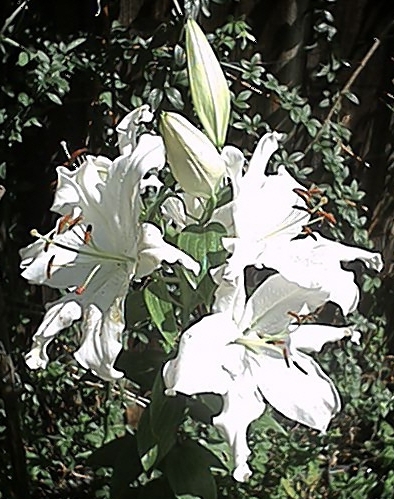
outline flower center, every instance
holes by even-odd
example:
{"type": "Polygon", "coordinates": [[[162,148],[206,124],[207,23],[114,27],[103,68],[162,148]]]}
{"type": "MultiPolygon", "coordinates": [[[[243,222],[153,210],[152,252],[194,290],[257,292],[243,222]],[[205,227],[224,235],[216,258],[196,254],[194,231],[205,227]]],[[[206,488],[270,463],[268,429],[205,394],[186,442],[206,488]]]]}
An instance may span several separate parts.
{"type": "MultiPolygon", "coordinates": [[[[96,264],[89,273],[84,282],[75,289],[76,294],[82,294],[98,272],[104,262],[113,262],[122,267],[131,267],[133,270],[136,263],[136,259],[120,254],[114,254],[103,250],[96,245],[92,236],[93,228],[92,224],[82,225],[83,218],[82,214],[74,218],[70,215],[66,215],[58,221],[57,229],[46,236],[40,234],[35,229],[31,231],[31,235],[38,238],[45,243],[43,251],[47,252],[50,246],[52,246],[84,256],[90,259],[94,262],[102,262],[96,264]],[[61,238],[61,236],[68,233],[72,231],[72,235],[69,239],[66,237],[61,238]]],[[[55,263],[56,253],[54,253],[49,258],[46,270],[46,276],[49,280],[56,268],[63,268],[72,267],[77,264],[73,262],[58,265],[55,263]]]]}

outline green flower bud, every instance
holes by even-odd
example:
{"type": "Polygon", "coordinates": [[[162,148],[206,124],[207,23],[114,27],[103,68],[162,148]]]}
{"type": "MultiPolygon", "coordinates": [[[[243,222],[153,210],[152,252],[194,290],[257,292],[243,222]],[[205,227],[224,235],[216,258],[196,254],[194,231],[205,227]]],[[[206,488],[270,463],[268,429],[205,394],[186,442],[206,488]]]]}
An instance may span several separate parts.
{"type": "Polygon", "coordinates": [[[199,130],[186,119],[177,113],[169,112],[163,112],[161,116],[160,129],[165,145],[167,155],[167,159],[173,175],[184,191],[195,196],[206,198],[211,198],[214,194],[216,189],[226,170],[226,164],[211,141],[199,130]]]}
{"type": "Polygon", "coordinates": [[[208,136],[217,147],[221,147],[225,142],[230,114],[230,94],[227,82],[220,65],[207,39],[198,24],[194,20],[189,19],[186,24],[186,47],[188,71],[190,84],[191,95],[195,110],[208,136]]]}

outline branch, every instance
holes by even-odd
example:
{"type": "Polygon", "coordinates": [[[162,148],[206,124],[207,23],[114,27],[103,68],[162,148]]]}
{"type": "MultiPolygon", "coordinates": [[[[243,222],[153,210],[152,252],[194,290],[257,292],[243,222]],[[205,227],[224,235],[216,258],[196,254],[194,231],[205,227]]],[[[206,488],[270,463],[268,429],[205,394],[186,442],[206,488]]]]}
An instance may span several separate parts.
{"type": "Polygon", "coordinates": [[[27,5],[29,1],[30,0],[24,0],[16,9],[5,21],[4,25],[0,31],[0,35],[4,34],[8,27],[12,22],[27,5]]]}
{"type": "Polygon", "coordinates": [[[314,138],[311,142],[306,148],[304,152],[306,154],[310,150],[313,145],[320,137],[331,120],[335,112],[340,106],[342,99],[347,92],[349,92],[352,86],[373,55],[381,44],[381,40],[387,33],[393,25],[394,21],[391,21],[387,27],[383,31],[380,37],[374,39],[374,42],[366,54],[361,61],[359,65],[350,77],[338,95],[329,111],[329,112],[322,125],[322,126],[314,138]]]}

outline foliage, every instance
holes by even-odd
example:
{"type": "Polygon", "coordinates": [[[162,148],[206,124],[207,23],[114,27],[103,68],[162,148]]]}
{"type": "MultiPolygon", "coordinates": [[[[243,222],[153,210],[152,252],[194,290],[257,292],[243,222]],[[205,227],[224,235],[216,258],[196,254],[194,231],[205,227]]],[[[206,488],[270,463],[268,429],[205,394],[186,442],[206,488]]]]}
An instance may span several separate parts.
{"type": "MultiPolygon", "coordinates": [[[[363,315],[355,313],[351,320],[364,336],[359,348],[328,349],[320,356],[342,394],[344,407],[324,436],[291,422],[272,410],[250,426],[253,476],[246,484],[235,483],[229,475],[232,461],[230,449],[209,422],[220,409],[220,397],[208,396],[165,398],[160,372],[178,340],[179,332],[209,309],[215,287],[207,269],[224,261],[226,254],[220,242],[224,227],[214,223],[202,232],[198,223],[178,234],[168,226],[166,236],[202,264],[202,272],[197,279],[179,267],[173,273],[155,274],[131,286],[126,311],[128,338],[116,365],[125,371],[127,379],[115,385],[98,381],[78,368],[59,338],[50,351],[53,360],[45,371],[36,374],[25,369],[22,359],[34,327],[39,320],[43,298],[36,290],[17,279],[18,258],[15,251],[26,243],[29,224],[48,225],[43,206],[27,217],[28,208],[17,208],[36,190],[34,176],[39,174],[46,204],[50,204],[52,173],[42,165],[67,161],[55,144],[64,139],[93,153],[115,156],[114,129],[121,115],[142,103],[149,103],[154,111],[181,111],[197,123],[190,101],[182,17],[176,8],[167,23],[149,33],[122,27],[110,10],[100,34],[89,26],[74,33],[58,32],[33,2],[27,2],[28,16],[23,9],[0,34],[0,49],[5,76],[0,87],[1,161],[0,176],[7,188],[7,196],[1,201],[2,259],[1,307],[5,309],[1,339],[13,377],[4,376],[1,385],[0,418],[0,497],[23,497],[23,486],[12,483],[25,475],[31,498],[189,498],[272,498],[390,499],[394,483],[392,361],[386,346],[385,317],[378,315],[375,294],[381,280],[355,266],[356,276],[365,294],[363,315]],[[23,152],[33,142],[49,149],[39,156],[41,170],[25,171],[23,152]],[[85,121],[73,128],[75,102],[85,110],[85,121]],[[56,129],[55,138],[48,133],[51,128],[56,129]]],[[[351,132],[341,120],[341,99],[336,76],[345,63],[330,50],[335,36],[334,9],[327,0],[315,10],[314,42],[330,47],[309,77],[322,85],[321,97],[312,102],[297,88],[290,88],[266,70],[263,56],[254,50],[252,32],[244,18],[231,17],[208,36],[231,86],[232,110],[228,141],[248,150],[262,132],[274,128],[270,117],[259,111],[261,102],[273,99],[287,135],[270,168],[283,164],[305,185],[318,187],[329,200],[324,209],[328,222],[320,226],[321,233],[371,248],[367,227],[369,222],[362,204],[365,194],[352,169],[351,132]],[[334,105],[336,110],[328,121],[324,118],[334,105]]],[[[201,19],[215,9],[214,2],[183,2],[187,15],[201,19]]],[[[144,197],[143,218],[160,224],[158,208],[162,200],[148,194],[144,197]]],[[[344,319],[336,312],[326,310],[327,320],[343,325],[344,319]]],[[[166,186],[175,183],[168,170],[160,177],[166,186]]],[[[359,101],[350,89],[343,97],[356,105],[359,101]]],[[[7,15],[14,13],[20,2],[11,2],[7,15]]],[[[79,161],[77,153],[68,158],[68,165],[79,161]]],[[[260,276],[252,270],[248,277],[251,283],[260,276]]],[[[228,193],[224,192],[218,202],[223,204],[228,193]]]]}

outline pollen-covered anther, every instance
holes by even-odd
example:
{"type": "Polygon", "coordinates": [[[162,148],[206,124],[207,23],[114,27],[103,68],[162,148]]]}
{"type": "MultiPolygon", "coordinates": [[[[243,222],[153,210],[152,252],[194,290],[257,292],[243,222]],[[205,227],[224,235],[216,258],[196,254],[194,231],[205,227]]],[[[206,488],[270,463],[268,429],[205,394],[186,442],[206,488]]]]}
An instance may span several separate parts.
{"type": "Polygon", "coordinates": [[[80,295],[85,291],[87,287],[94,277],[99,270],[100,270],[101,266],[100,264],[97,264],[92,270],[87,277],[84,283],[76,288],[75,290],[75,294],[80,295]]]}
{"type": "Polygon", "coordinates": [[[91,240],[92,236],[91,237],[92,231],[92,225],[90,224],[88,224],[84,234],[84,239],[83,237],[84,244],[88,244],[91,240]]]}
{"type": "Polygon", "coordinates": [[[49,260],[47,266],[46,273],[47,279],[49,279],[51,278],[51,274],[53,266],[54,258],[55,260],[55,255],[52,255],[49,260]]]}
{"type": "Polygon", "coordinates": [[[74,219],[69,222],[68,226],[68,230],[72,230],[75,226],[83,220],[83,216],[81,214],[74,219]]]}
{"type": "Polygon", "coordinates": [[[52,232],[48,237],[48,239],[45,244],[43,252],[47,252],[51,243],[53,243],[53,238],[55,234],[55,232],[52,232]]]}
{"type": "Polygon", "coordinates": [[[335,217],[331,212],[327,212],[323,210],[319,210],[317,213],[318,216],[320,220],[325,221],[326,221],[332,226],[336,224],[337,222],[335,217]]]}
{"type": "Polygon", "coordinates": [[[305,224],[302,228],[302,234],[306,235],[307,236],[311,236],[316,242],[317,240],[317,238],[315,234],[314,234],[312,229],[306,225],[305,224]]]}
{"type": "Polygon", "coordinates": [[[313,314],[312,313],[308,314],[299,314],[293,311],[288,311],[287,314],[295,319],[296,319],[298,325],[300,325],[304,323],[309,320],[311,320],[315,318],[313,314]]]}
{"type": "Polygon", "coordinates": [[[294,192],[303,199],[306,203],[310,205],[313,197],[321,198],[319,205],[326,204],[329,200],[325,197],[320,197],[322,193],[321,189],[313,185],[310,189],[306,190],[307,189],[294,188],[293,191],[294,192]],[[327,201],[323,201],[323,204],[322,201],[323,199],[327,199],[327,201]]]}
{"type": "Polygon", "coordinates": [[[70,220],[72,220],[72,214],[65,214],[59,221],[57,230],[57,234],[60,234],[64,232],[69,226],[70,220]]]}

